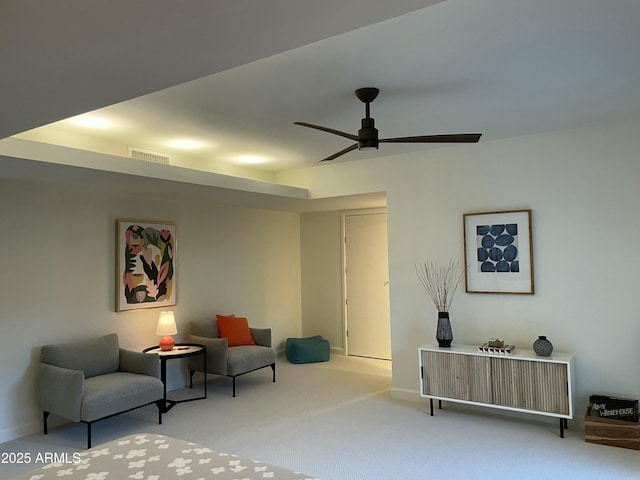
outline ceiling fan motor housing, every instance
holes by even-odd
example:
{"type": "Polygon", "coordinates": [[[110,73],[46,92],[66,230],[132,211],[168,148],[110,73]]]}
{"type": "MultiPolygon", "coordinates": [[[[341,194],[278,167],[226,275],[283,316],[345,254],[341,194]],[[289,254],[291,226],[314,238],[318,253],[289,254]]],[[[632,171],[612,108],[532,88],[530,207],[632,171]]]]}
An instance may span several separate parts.
{"type": "Polygon", "coordinates": [[[373,118],[362,118],[362,128],[358,132],[358,146],[359,150],[371,150],[378,149],[379,145],[378,136],[378,131],[375,127],[375,123],[373,118]]]}

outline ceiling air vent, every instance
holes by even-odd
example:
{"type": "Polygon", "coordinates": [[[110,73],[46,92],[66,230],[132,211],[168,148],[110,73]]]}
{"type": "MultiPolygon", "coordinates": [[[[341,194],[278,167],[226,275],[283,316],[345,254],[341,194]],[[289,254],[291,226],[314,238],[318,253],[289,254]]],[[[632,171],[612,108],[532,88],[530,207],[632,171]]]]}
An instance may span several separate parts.
{"type": "Polygon", "coordinates": [[[164,154],[134,147],[128,146],[129,156],[133,159],[145,161],[151,163],[155,163],[169,165],[170,163],[170,157],[164,154]]]}

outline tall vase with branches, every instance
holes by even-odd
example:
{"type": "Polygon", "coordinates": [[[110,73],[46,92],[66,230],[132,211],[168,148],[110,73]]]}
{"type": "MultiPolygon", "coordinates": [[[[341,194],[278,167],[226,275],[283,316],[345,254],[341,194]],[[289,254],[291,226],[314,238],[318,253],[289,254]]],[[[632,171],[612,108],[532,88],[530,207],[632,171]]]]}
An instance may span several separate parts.
{"type": "Polygon", "coordinates": [[[440,347],[450,347],[453,337],[449,314],[449,310],[456,291],[465,273],[465,268],[461,267],[458,261],[450,260],[448,264],[444,265],[439,265],[433,262],[429,262],[419,263],[415,265],[416,273],[426,292],[433,302],[438,312],[438,322],[436,332],[436,339],[440,347]]]}

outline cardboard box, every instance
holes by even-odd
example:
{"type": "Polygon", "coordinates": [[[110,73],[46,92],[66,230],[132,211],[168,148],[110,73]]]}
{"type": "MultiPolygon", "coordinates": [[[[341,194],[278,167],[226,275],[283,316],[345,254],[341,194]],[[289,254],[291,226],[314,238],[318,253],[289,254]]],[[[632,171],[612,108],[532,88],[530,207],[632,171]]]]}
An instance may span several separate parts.
{"type": "Polygon", "coordinates": [[[636,450],[640,450],[640,423],[600,417],[591,416],[588,409],[585,418],[585,441],[591,443],[620,447],[636,450]]]}

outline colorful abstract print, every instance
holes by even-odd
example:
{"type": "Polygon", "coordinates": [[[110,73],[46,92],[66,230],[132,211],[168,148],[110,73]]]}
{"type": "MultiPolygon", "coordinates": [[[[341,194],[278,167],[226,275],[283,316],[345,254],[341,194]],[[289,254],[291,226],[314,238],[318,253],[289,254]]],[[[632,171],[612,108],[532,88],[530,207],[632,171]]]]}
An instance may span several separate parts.
{"type": "Polygon", "coordinates": [[[124,233],[125,239],[124,260],[125,264],[123,279],[124,294],[127,304],[135,304],[161,302],[169,298],[173,289],[174,269],[174,239],[169,230],[158,230],[154,228],[144,228],[138,225],[130,225],[124,233]]]}
{"type": "Polygon", "coordinates": [[[478,271],[487,273],[496,272],[519,272],[518,239],[518,225],[514,223],[508,224],[482,225],[476,226],[477,250],[477,259],[478,271]]]}

